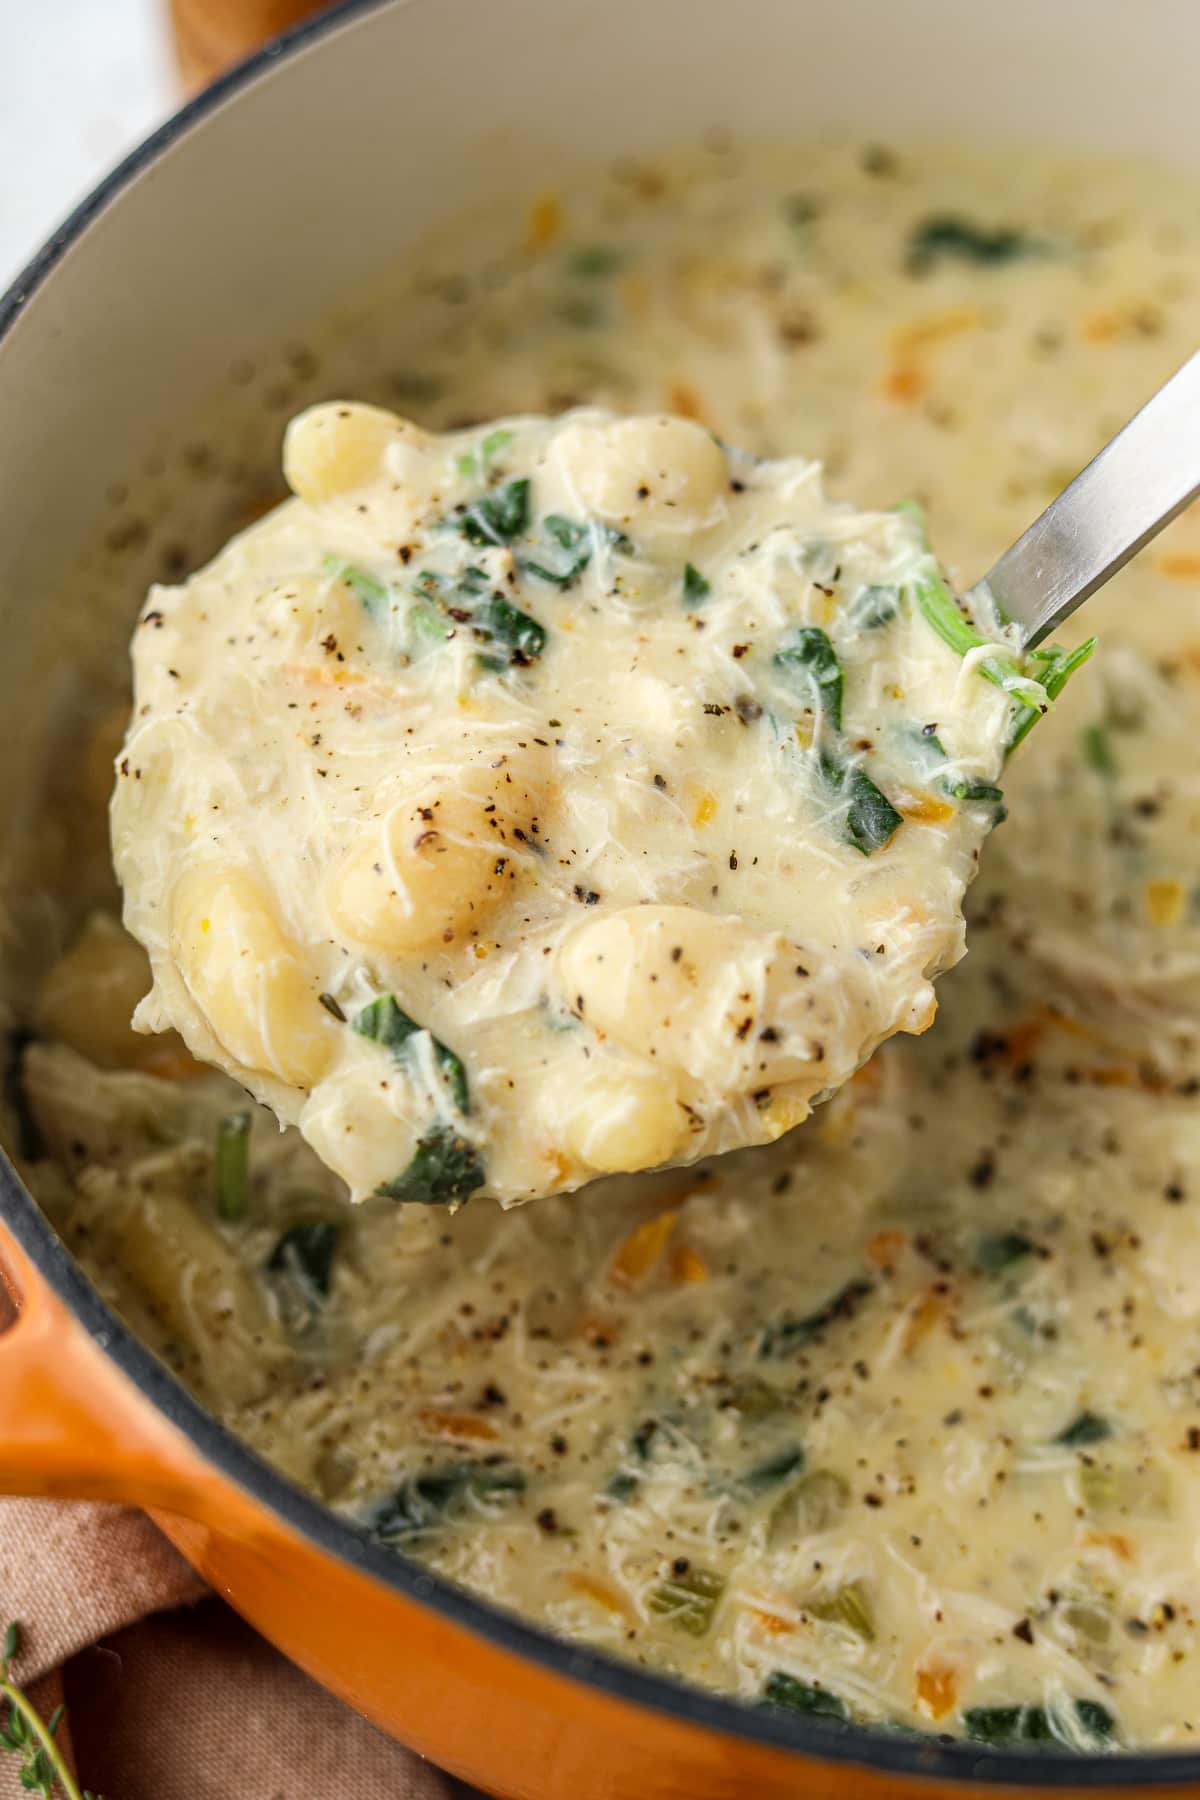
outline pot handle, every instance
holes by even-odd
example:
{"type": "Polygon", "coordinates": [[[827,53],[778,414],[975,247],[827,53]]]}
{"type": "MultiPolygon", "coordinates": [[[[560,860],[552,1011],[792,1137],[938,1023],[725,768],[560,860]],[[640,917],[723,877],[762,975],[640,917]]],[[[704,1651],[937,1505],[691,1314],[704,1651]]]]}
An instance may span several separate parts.
{"type": "Polygon", "coordinates": [[[9,1322],[0,1328],[0,1494],[71,1499],[102,1499],[200,1516],[205,1489],[204,1466],[185,1436],[167,1421],[112,1362],[40,1274],[7,1229],[0,1225],[0,1304],[7,1298],[9,1322]]]}

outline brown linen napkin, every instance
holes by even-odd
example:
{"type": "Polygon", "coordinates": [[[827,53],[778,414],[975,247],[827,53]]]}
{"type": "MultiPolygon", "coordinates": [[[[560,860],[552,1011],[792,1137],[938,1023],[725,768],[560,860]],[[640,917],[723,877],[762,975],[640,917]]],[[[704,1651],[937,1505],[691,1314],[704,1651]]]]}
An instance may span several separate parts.
{"type": "MultiPolygon", "coordinates": [[[[10,1618],[22,1627],[23,1647],[15,1673],[45,1716],[64,1698],[68,1706],[66,1730],[81,1783],[110,1800],[250,1800],[451,1800],[465,1791],[381,1733],[310,1680],[215,1599],[146,1517],[132,1510],[109,1505],[0,1500],[0,1631],[10,1618]]],[[[0,1751],[0,1800],[22,1800],[16,1758],[0,1751]]]]}

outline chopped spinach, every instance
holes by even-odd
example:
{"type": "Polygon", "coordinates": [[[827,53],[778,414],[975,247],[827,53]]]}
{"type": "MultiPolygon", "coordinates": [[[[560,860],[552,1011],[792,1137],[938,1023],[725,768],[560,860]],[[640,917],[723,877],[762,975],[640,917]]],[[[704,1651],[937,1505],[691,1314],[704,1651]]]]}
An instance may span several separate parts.
{"type": "Polygon", "coordinates": [[[802,1447],[791,1444],[744,1472],[738,1479],[737,1485],[749,1493],[759,1493],[767,1490],[803,1471],[806,1458],[802,1447]]]}
{"type": "Polygon", "coordinates": [[[764,1329],[760,1340],[759,1355],[764,1358],[785,1356],[817,1339],[831,1325],[839,1320],[852,1317],[861,1302],[873,1292],[873,1284],[864,1278],[854,1278],[815,1311],[800,1317],[785,1316],[764,1329]]]}
{"type": "Polygon", "coordinates": [[[860,767],[843,762],[827,750],[821,753],[819,760],[820,772],[827,787],[841,803],[841,825],[845,840],[862,854],[868,855],[885,846],[903,823],[902,816],[860,767]]]}
{"type": "Polygon", "coordinates": [[[711,583],[690,561],[685,564],[683,578],[683,598],[685,606],[692,607],[702,604],[711,595],[711,583]]]}
{"type": "Polygon", "coordinates": [[[447,1124],[437,1122],[421,1137],[406,1169],[376,1190],[376,1197],[392,1199],[401,1203],[454,1206],[465,1202],[485,1181],[483,1163],[476,1147],[447,1124]]]}
{"type": "Polygon", "coordinates": [[[825,1689],[805,1683],[782,1671],[774,1671],[766,1678],[761,1691],[761,1700],[768,1705],[802,1713],[824,1715],[844,1721],[849,1718],[848,1708],[839,1697],[825,1689]]]}
{"type": "Polygon", "coordinates": [[[716,1572],[699,1566],[689,1566],[677,1572],[673,1569],[669,1577],[652,1589],[647,1598],[647,1607],[650,1612],[663,1618],[675,1628],[695,1637],[702,1637],[709,1630],[719,1601],[725,1588],[725,1578],[716,1572]]]}
{"type": "Polygon", "coordinates": [[[633,547],[626,535],[615,528],[592,521],[578,521],[559,514],[548,514],[542,522],[542,541],[534,546],[534,553],[522,557],[522,567],[527,573],[563,589],[573,585],[590,563],[598,547],[606,547],[623,554],[631,554],[633,547]]]}
{"type": "Polygon", "coordinates": [[[239,1221],[245,1216],[249,1201],[249,1150],[252,1115],[249,1110],[241,1110],[222,1116],[217,1125],[214,1168],[217,1217],[228,1224],[239,1221]]]}
{"type": "MultiPolygon", "coordinates": [[[[1042,1705],[1013,1705],[969,1708],[963,1714],[963,1724],[967,1736],[975,1741],[995,1745],[1039,1744],[1058,1743],[1074,1749],[1074,1740],[1065,1735],[1062,1722],[1042,1705]]],[[[1071,1703],[1075,1719],[1083,1735],[1095,1745],[1111,1742],[1115,1731],[1115,1720],[1106,1707],[1096,1701],[1078,1700],[1071,1703]]]]}
{"type": "MultiPolygon", "coordinates": [[[[356,1033],[390,1049],[395,1059],[411,1065],[411,1040],[423,1030],[400,1006],[392,994],[384,994],[371,1001],[356,1014],[351,1027],[356,1033]]],[[[464,1114],[469,1113],[469,1086],[464,1066],[457,1054],[429,1033],[436,1060],[458,1111],[464,1114]]]]}
{"type": "Polygon", "coordinates": [[[1078,1414],[1054,1439],[1054,1443],[1071,1448],[1088,1447],[1113,1437],[1113,1425],[1102,1416],[1085,1409],[1078,1414]]]}
{"type": "Polygon", "coordinates": [[[914,227],[908,239],[906,263],[909,273],[922,276],[944,261],[959,261],[982,267],[996,267],[1045,253],[1048,247],[1045,241],[1013,227],[986,228],[959,214],[932,215],[914,227]]]}
{"type": "Polygon", "coordinates": [[[773,666],[782,673],[789,688],[807,701],[813,709],[821,711],[836,731],[841,729],[844,682],[842,668],[827,633],[818,626],[798,626],[787,633],[772,657],[773,666]]]}
{"type": "Polygon", "coordinates": [[[505,1462],[464,1461],[409,1475],[394,1492],[377,1503],[362,1521],[370,1534],[384,1544],[397,1545],[437,1530],[476,1504],[485,1504],[523,1493],[526,1485],[523,1471],[505,1462]]]}
{"type": "Polygon", "coordinates": [[[1016,1230],[998,1233],[985,1234],[977,1241],[974,1257],[974,1265],[979,1272],[989,1276],[997,1275],[1033,1254],[1037,1248],[1034,1242],[1022,1233],[1016,1230]]]}
{"type": "Polygon", "coordinates": [[[369,615],[376,616],[384,609],[388,600],[388,590],[386,585],[360,568],[334,555],[326,555],[323,564],[325,572],[339,579],[354,592],[369,615]]]}
{"type": "Polygon", "coordinates": [[[454,575],[445,575],[426,570],[419,574],[415,584],[417,593],[428,602],[446,608],[453,606],[466,610],[490,589],[491,584],[484,570],[472,565],[454,575]]]}
{"type": "Polygon", "coordinates": [[[1103,724],[1093,724],[1084,728],[1081,734],[1081,745],[1084,762],[1096,773],[1109,781],[1117,775],[1117,765],[1113,747],[1111,732],[1103,724]]]}
{"type": "Polygon", "coordinates": [[[616,246],[604,244],[577,247],[569,253],[567,266],[571,275],[585,279],[590,279],[611,275],[624,265],[626,254],[616,246]]]}
{"type": "Polygon", "coordinates": [[[867,630],[879,629],[896,617],[900,607],[900,590],[893,586],[870,585],[860,588],[851,601],[847,611],[849,622],[857,628],[867,630]]]}
{"type": "Polygon", "coordinates": [[[467,478],[478,475],[488,476],[494,462],[514,439],[515,434],[511,429],[499,428],[485,435],[477,449],[463,453],[457,460],[458,473],[467,478]]]}
{"type": "Polygon", "coordinates": [[[482,666],[494,672],[500,672],[512,666],[527,667],[541,656],[547,640],[546,629],[529,614],[513,606],[497,592],[475,615],[472,626],[475,636],[482,642],[496,647],[481,655],[482,666]]]}
{"type": "Polygon", "coordinates": [[[619,1471],[612,1476],[606,1485],[604,1492],[607,1497],[621,1503],[629,1502],[638,1492],[641,1484],[638,1477],[629,1473],[619,1471]]]}
{"type": "Polygon", "coordinates": [[[855,1581],[843,1585],[827,1600],[803,1602],[804,1610],[814,1618],[824,1622],[840,1625],[865,1641],[873,1641],[875,1636],[874,1613],[868,1592],[863,1582],[855,1581]]]}
{"type": "Polygon", "coordinates": [[[270,1274],[288,1278],[311,1305],[319,1305],[328,1297],[339,1234],[338,1224],[327,1221],[314,1221],[293,1226],[280,1238],[267,1259],[266,1268],[270,1274]]]}
{"type": "Polygon", "coordinates": [[[471,544],[478,546],[507,546],[526,529],[529,520],[531,485],[529,478],[518,478],[482,496],[467,506],[458,519],[458,529],[471,544]]]}

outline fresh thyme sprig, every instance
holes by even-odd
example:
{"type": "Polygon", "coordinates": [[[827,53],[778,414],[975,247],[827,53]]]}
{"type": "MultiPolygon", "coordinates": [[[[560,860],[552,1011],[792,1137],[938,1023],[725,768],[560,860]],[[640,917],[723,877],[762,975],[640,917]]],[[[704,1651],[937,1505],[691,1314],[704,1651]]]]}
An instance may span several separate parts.
{"type": "Polygon", "coordinates": [[[12,1679],[11,1664],[20,1651],[20,1628],[15,1622],[8,1624],[0,1657],[0,1695],[7,1704],[7,1711],[0,1724],[0,1746],[20,1756],[20,1782],[26,1792],[43,1795],[43,1800],[53,1800],[57,1789],[68,1800],[103,1800],[102,1796],[80,1789],[64,1760],[56,1741],[56,1731],[64,1715],[65,1708],[60,1704],[46,1722],[42,1720],[28,1697],[12,1679]]]}

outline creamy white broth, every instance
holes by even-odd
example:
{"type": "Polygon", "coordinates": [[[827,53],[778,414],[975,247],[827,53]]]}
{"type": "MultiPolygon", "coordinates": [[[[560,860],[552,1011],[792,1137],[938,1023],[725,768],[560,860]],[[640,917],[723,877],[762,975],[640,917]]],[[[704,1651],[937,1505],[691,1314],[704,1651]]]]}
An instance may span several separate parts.
{"type": "Polygon", "coordinates": [[[361,1198],[457,1206],[477,1191],[509,1203],[577,1186],[599,1174],[680,1162],[783,1135],[895,1031],[925,1031],[936,1010],[931,979],[962,955],[961,899],[1004,798],[998,784],[1008,747],[1043,715],[1063,670],[1052,652],[1017,657],[994,618],[968,619],[945,587],[912,512],[862,513],[824,498],[817,465],[729,451],[693,421],[574,410],[557,423],[522,417],[439,439],[377,408],[334,404],[305,413],[289,427],[284,466],[298,498],[252,527],[182,588],[154,587],[134,633],[134,713],[118,762],[113,841],[128,927],[149,951],[156,984],[136,1015],[142,1027],[175,1026],[191,1047],[273,1106],[361,1198]]]}
{"type": "MultiPolygon", "coordinates": [[[[136,950],[97,925],[49,987],[23,1085],[48,1153],[30,1168],[35,1190],[96,1280],[209,1405],[313,1492],[432,1565],[557,1630],[745,1697],[1000,1741],[1186,1745],[1195,1734],[1200,1466],[1200,1290],[1193,1275],[1200,1091],[1192,988],[1198,855],[1188,738],[1198,687],[1191,622],[1200,580],[1200,521],[1188,514],[1093,607],[1104,647],[1003,778],[1010,817],[990,838],[968,910],[971,954],[941,987],[942,1015],[920,1041],[897,1040],[792,1138],[691,1170],[610,1182],[508,1214],[477,1198],[452,1219],[372,1200],[355,1209],[300,1138],[254,1115],[243,1218],[217,1218],[213,1156],[219,1120],[246,1105],[234,1083],[192,1069],[178,1043],[170,1081],[143,1060],[156,1040],[97,1028],[98,991],[137,988],[136,950]]],[[[461,275],[444,245],[390,314],[386,381],[371,391],[438,429],[592,402],[631,412],[686,408],[758,453],[820,455],[836,490],[883,509],[913,494],[965,586],[1188,352],[1200,257],[1193,190],[1138,171],[918,152],[752,152],[738,147],[620,174],[533,217],[529,239],[480,278],[468,245],[461,275]],[[980,262],[953,233],[925,273],[909,272],[915,233],[950,212],[978,227],[980,262]],[[1008,226],[1030,242],[995,247],[1008,226]]],[[[346,361],[337,388],[369,391],[346,361]]]]}

